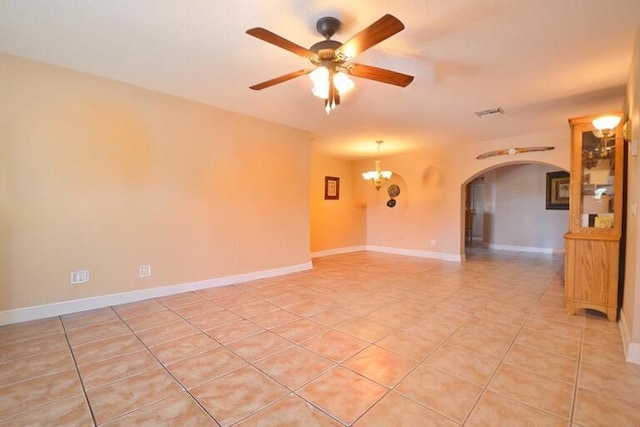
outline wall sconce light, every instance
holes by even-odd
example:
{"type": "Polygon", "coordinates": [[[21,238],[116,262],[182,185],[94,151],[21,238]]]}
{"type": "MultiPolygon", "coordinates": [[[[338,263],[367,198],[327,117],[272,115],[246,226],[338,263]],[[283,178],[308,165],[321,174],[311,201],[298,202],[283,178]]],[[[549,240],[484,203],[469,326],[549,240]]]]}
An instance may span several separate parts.
{"type": "Polygon", "coordinates": [[[615,134],[615,129],[621,121],[621,117],[612,115],[608,115],[595,118],[592,122],[595,129],[592,133],[599,138],[603,138],[613,137],[615,134]]]}
{"type": "Polygon", "coordinates": [[[364,172],[362,175],[365,180],[370,180],[378,191],[385,181],[391,178],[393,172],[386,170],[381,170],[380,165],[380,161],[379,157],[380,153],[380,147],[383,141],[378,140],[380,141],[376,141],[377,147],[377,155],[378,159],[375,160],[375,170],[364,172]]]}

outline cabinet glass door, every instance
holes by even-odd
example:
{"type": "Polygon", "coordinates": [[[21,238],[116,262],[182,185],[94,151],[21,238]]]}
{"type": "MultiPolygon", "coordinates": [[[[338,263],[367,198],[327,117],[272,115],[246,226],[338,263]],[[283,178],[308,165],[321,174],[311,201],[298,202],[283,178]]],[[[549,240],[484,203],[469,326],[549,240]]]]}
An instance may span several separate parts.
{"type": "Polygon", "coordinates": [[[615,157],[615,136],[609,137],[598,137],[591,131],[583,131],[582,136],[582,159],[580,226],[590,228],[614,228],[614,217],[615,157]]]}

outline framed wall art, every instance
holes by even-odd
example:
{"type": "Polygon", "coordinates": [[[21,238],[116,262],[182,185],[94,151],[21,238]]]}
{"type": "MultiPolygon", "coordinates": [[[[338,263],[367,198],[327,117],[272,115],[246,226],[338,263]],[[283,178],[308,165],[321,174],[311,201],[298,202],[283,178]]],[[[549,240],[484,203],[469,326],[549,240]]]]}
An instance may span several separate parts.
{"type": "Polygon", "coordinates": [[[570,179],[569,172],[559,171],[557,172],[550,172],[546,174],[546,210],[569,210],[570,179]]]}
{"type": "Polygon", "coordinates": [[[338,200],[339,198],[340,182],[340,178],[336,177],[325,176],[324,199],[327,200],[338,200]]]}

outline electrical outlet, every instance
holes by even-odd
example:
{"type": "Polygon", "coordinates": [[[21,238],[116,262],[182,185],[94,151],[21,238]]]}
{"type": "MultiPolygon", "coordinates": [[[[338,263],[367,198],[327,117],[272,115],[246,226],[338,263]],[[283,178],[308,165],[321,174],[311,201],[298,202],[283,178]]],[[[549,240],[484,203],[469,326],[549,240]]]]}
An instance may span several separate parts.
{"type": "Polygon", "coordinates": [[[77,271],[71,272],[71,284],[80,284],[84,283],[89,282],[89,270],[79,270],[81,271],[77,271]]]}
{"type": "Polygon", "coordinates": [[[149,265],[143,265],[139,267],[139,277],[147,277],[151,276],[151,266],[149,265]]]}
{"type": "Polygon", "coordinates": [[[432,247],[437,245],[437,243],[436,239],[431,239],[430,244],[432,247]]]}

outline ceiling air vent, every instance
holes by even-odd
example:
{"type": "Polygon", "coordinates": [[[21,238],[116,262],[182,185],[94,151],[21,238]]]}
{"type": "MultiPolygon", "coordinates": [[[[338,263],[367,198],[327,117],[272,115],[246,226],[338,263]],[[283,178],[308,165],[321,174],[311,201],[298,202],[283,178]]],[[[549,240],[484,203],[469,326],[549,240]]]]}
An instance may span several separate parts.
{"type": "Polygon", "coordinates": [[[504,110],[500,107],[495,107],[497,108],[493,108],[475,112],[476,115],[481,118],[500,115],[504,114],[504,110]]]}

